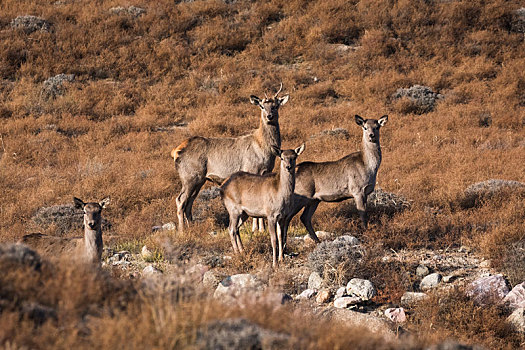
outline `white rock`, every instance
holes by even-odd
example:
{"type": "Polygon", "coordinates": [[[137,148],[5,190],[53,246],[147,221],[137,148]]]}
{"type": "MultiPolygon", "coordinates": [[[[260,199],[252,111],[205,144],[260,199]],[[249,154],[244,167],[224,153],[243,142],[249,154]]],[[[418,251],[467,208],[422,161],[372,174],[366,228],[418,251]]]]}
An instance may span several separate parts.
{"type": "Polygon", "coordinates": [[[501,274],[486,276],[477,279],[471,283],[467,287],[467,296],[473,298],[476,303],[481,304],[489,304],[501,301],[509,292],[507,285],[505,280],[501,274]]]}
{"type": "Polygon", "coordinates": [[[524,282],[517,285],[504,297],[503,302],[504,303],[508,305],[511,309],[524,308],[525,308],[525,282],[524,282]]]}
{"type": "Polygon", "coordinates": [[[311,289],[306,289],[297,296],[296,299],[301,300],[311,299],[317,293],[315,290],[311,289]]]}
{"type": "Polygon", "coordinates": [[[206,288],[211,290],[216,289],[220,282],[220,279],[213,269],[204,273],[202,281],[203,284],[206,288]]]}
{"type": "Polygon", "coordinates": [[[349,243],[353,245],[358,245],[360,244],[359,240],[355,237],[351,235],[346,235],[346,234],[336,238],[334,241],[339,242],[349,243]]]}
{"type": "Polygon", "coordinates": [[[433,273],[428,275],[423,278],[420,284],[420,289],[423,290],[427,290],[435,287],[440,283],[442,279],[442,275],[438,273],[433,273]]]}
{"type": "Polygon", "coordinates": [[[402,323],[406,321],[406,316],[405,312],[403,308],[390,308],[385,310],[385,316],[395,323],[402,323]]]}
{"type": "Polygon", "coordinates": [[[321,288],[323,284],[323,280],[319,274],[320,273],[314,272],[312,272],[309,277],[308,284],[308,289],[312,289],[317,290],[321,289],[321,288]]]}
{"type": "Polygon", "coordinates": [[[265,286],[261,281],[251,274],[236,274],[228,277],[222,280],[217,287],[214,293],[214,298],[224,301],[232,301],[237,299],[242,296],[258,295],[264,290],[265,286]]]}
{"type": "Polygon", "coordinates": [[[423,277],[427,276],[430,272],[429,268],[426,266],[422,264],[421,264],[417,266],[416,271],[416,275],[419,277],[423,277]]]}
{"type": "Polygon", "coordinates": [[[355,278],[349,281],[346,287],[346,290],[348,295],[360,297],[363,300],[369,300],[374,297],[377,293],[377,292],[371,281],[355,278]]]}
{"type": "Polygon", "coordinates": [[[403,296],[401,298],[401,304],[407,306],[411,305],[412,304],[420,302],[429,298],[429,297],[426,293],[414,292],[405,292],[403,296]]]}
{"type": "Polygon", "coordinates": [[[511,324],[514,328],[517,331],[521,333],[525,333],[525,308],[518,308],[507,318],[507,322],[511,324]]]}
{"type": "Polygon", "coordinates": [[[141,255],[144,260],[149,260],[153,258],[153,254],[148,248],[146,245],[144,245],[141,250],[141,255]]]}
{"type": "Polygon", "coordinates": [[[326,289],[322,289],[324,290],[319,291],[316,298],[316,302],[320,304],[328,303],[331,297],[331,294],[330,290],[326,289]]]}
{"type": "Polygon", "coordinates": [[[363,301],[362,300],[360,297],[341,297],[334,300],[334,307],[337,308],[346,308],[349,306],[357,304],[363,301]]]}
{"type": "Polygon", "coordinates": [[[152,265],[147,265],[142,271],[143,274],[149,276],[155,275],[162,274],[162,271],[158,269],[152,265]]]}
{"type": "Polygon", "coordinates": [[[338,299],[336,298],[344,297],[346,293],[346,287],[341,287],[339,288],[338,288],[335,294],[335,298],[338,299]]]}

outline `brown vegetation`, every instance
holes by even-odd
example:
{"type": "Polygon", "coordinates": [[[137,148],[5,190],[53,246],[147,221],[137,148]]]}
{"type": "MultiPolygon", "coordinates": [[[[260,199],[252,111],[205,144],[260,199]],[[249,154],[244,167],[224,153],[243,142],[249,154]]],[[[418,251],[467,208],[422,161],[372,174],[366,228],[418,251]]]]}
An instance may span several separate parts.
{"type": "MultiPolygon", "coordinates": [[[[104,216],[113,223],[108,233],[118,245],[133,241],[154,243],[167,259],[180,264],[200,257],[230,272],[269,271],[269,242],[263,234],[247,234],[245,256],[218,262],[212,256],[230,254],[225,210],[218,199],[195,202],[194,215],[201,220],[183,235],[150,233],[153,226],[176,220],[175,197],[181,187],[169,152],[189,136],[239,136],[256,128],[258,117],[249,103],[249,95],[270,92],[282,81],[291,99],[279,115],[283,149],[307,141],[303,160],[334,160],[360,148],[361,134],[352,119],[355,114],[377,118],[388,113],[390,121],[382,136],[383,160],[377,177],[379,187],[412,200],[409,209],[391,212],[371,211],[369,230],[361,232],[353,203],[321,204],[314,218],[314,227],[339,233],[356,232],[374,254],[353,270],[375,280],[383,301],[395,301],[410,282],[403,277],[403,267],[384,264],[375,249],[445,248],[466,245],[493,261],[516,283],[523,282],[524,190],[519,188],[464,205],[464,190],[473,183],[495,178],[525,182],[525,104],[524,35],[515,29],[515,12],[522,4],[518,1],[410,1],[275,0],[259,1],[160,1],[123,4],[113,0],[91,2],[2,0],[0,8],[0,241],[14,241],[35,229],[32,219],[40,207],[69,204],[72,196],[96,198],[110,195],[113,203],[104,216]],[[423,85],[442,95],[431,111],[418,109],[409,99],[392,99],[397,89],[423,85]],[[9,25],[18,15],[35,15],[51,23],[48,30],[24,31],[9,25]],[[51,95],[43,90],[46,79],[63,73],[76,75],[51,95]],[[111,12],[109,8],[127,5],[142,7],[147,11],[139,16],[111,12]],[[312,136],[333,128],[347,128],[350,138],[312,136]]],[[[308,340],[295,346],[317,348],[379,348],[380,340],[370,338],[371,346],[357,332],[326,333],[321,326],[269,312],[223,310],[217,305],[203,307],[197,298],[174,304],[155,299],[142,303],[130,281],[93,272],[79,274],[76,267],[43,268],[42,274],[1,274],[0,286],[10,285],[27,299],[57,309],[56,318],[36,329],[16,312],[17,305],[0,305],[0,345],[56,348],[134,346],[138,348],[189,346],[198,326],[216,312],[245,317],[277,331],[286,331],[308,340]],[[88,322],[93,336],[82,334],[79,323],[88,322]],[[309,323],[311,332],[299,325],[309,323]],[[146,334],[130,330],[145,329],[146,334]]],[[[430,316],[415,322],[412,330],[434,341],[450,337],[494,347],[518,346],[520,341],[504,329],[490,326],[505,319],[498,309],[479,310],[459,297],[449,305],[436,301],[418,314],[430,316]]],[[[305,259],[312,248],[290,240],[291,249],[305,259]]],[[[294,288],[284,271],[276,271],[275,283],[294,288]]],[[[293,220],[290,236],[304,233],[293,220]]],[[[54,234],[54,225],[39,228],[42,233],[54,234]]],[[[81,234],[76,228],[62,234],[67,237],[81,234]]],[[[299,265],[294,259],[284,264],[299,265]]]]}

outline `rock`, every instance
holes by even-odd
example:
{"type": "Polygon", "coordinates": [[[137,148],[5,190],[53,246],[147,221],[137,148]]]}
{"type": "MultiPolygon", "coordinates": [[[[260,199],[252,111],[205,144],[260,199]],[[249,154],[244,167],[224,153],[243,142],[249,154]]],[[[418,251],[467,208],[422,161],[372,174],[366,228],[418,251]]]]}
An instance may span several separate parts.
{"type": "Polygon", "coordinates": [[[215,271],[211,270],[205,272],[203,276],[202,282],[204,286],[207,290],[212,290],[216,289],[219,284],[221,280],[215,271]]]}
{"type": "Polygon", "coordinates": [[[51,23],[39,17],[28,15],[23,16],[19,16],[12,20],[10,24],[12,28],[24,31],[27,35],[36,31],[42,31],[49,32],[51,27],[51,23]]]}
{"type": "Polygon", "coordinates": [[[505,304],[512,309],[523,308],[525,308],[525,282],[515,285],[512,289],[503,299],[503,303],[505,304]]]}
{"type": "Polygon", "coordinates": [[[501,274],[486,276],[477,279],[470,283],[467,287],[467,296],[471,297],[478,304],[482,305],[496,303],[502,300],[509,292],[506,281],[501,274]]]}
{"type": "Polygon", "coordinates": [[[520,307],[522,308],[518,308],[507,318],[507,322],[512,325],[512,326],[517,332],[521,333],[525,333],[525,308],[520,307]]]}
{"type": "Polygon", "coordinates": [[[338,288],[335,294],[335,299],[342,297],[346,295],[346,287],[341,287],[339,288],[338,288]]]}
{"type": "MultiPolygon", "coordinates": [[[[334,235],[334,233],[323,231],[316,231],[316,236],[322,241],[331,239],[334,235]]],[[[314,242],[310,237],[308,234],[304,236],[304,241],[308,243],[312,243],[313,244],[314,242]]]]}
{"type": "Polygon", "coordinates": [[[228,319],[212,321],[197,331],[196,340],[197,348],[202,349],[267,349],[288,348],[289,335],[275,332],[264,329],[257,325],[245,319],[228,319]]]}
{"type": "Polygon", "coordinates": [[[359,297],[341,297],[334,300],[334,307],[337,308],[346,308],[349,306],[359,304],[363,300],[359,297]]]}
{"type": "Polygon", "coordinates": [[[345,235],[340,236],[335,239],[334,242],[349,243],[347,244],[358,245],[360,244],[359,240],[355,237],[354,236],[345,234],[345,235]]]}
{"type": "Polygon", "coordinates": [[[317,245],[313,251],[308,256],[308,264],[311,269],[321,275],[325,275],[326,277],[325,268],[329,272],[335,272],[338,267],[342,264],[349,266],[358,266],[361,262],[364,253],[359,245],[355,245],[351,242],[342,241],[337,239],[333,241],[324,241],[317,245]]]}
{"type": "Polygon", "coordinates": [[[58,96],[63,95],[65,91],[63,87],[64,82],[72,82],[75,78],[75,74],[58,74],[58,75],[51,77],[44,81],[41,91],[41,95],[44,99],[48,99],[55,98],[58,96]]]}
{"type": "Polygon", "coordinates": [[[146,245],[144,245],[141,250],[141,254],[142,258],[146,261],[151,260],[153,257],[153,253],[148,249],[146,245]]]}
{"type": "Polygon", "coordinates": [[[425,300],[429,298],[429,297],[426,293],[414,292],[405,292],[403,296],[401,298],[401,304],[407,306],[414,305],[412,304],[418,303],[425,300]]]}
{"type": "Polygon", "coordinates": [[[479,201],[483,199],[489,198],[500,192],[505,191],[519,189],[525,189],[525,183],[520,182],[511,180],[493,179],[488,180],[484,181],[473,184],[466,188],[464,192],[463,197],[460,201],[460,204],[465,208],[470,208],[476,206],[479,201]]]}
{"type": "Polygon", "coordinates": [[[405,312],[403,308],[387,308],[384,313],[386,317],[395,323],[402,323],[406,321],[406,317],[405,312]]]}
{"type": "Polygon", "coordinates": [[[208,188],[201,191],[200,192],[198,196],[198,198],[204,201],[208,201],[220,197],[220,191],[219,187],[215,186],[214,187],[208,188]]]}
{"type": "Polygon", "coordinates": [[[386,339],[392,340],[396,338],[396,334],[392,331],[389,322],[378,317],[365,313],[357,312],[350,309],[342,308],[328,308],[320,311],[321,316],[328,318],[329,320],[343,322],[346,326],[355,327],[364,327],[374,333],[382,335],[386,339]]]}
{"type": "Polygon", "coordinates": [[[176,225],[174,222],[171,222],[164,224],[161,226],[153,226],[152,230],[153,232],[160,231],[167,231],[174,230],[176,229],[176,225]]]}
{"type": "Polygon", "coordinates": [[[119,251],[121,252],[114,253],[108,260],[108,264],[112,266],[119,266],[125,269],[131,265],[132,256],[130,252],[128,251],[119,251]]]}
{"type": "Polygon", "coordinates": [[[442,278],[442,282],[445,283],[450,283],[457,279],[459,277],[455,275],[447,275],[449,276],[445,276],[442,278]]]}
{"type": "Polygon", "coordinates": [[[162,274],[162,271],[152,265],[148,265],[142,270],[142,274],[146,276],[150,276],[162,274]]]}
{"type": "Polygon", "coordinates": [[[222,280],[217,287],[214,293],[214,298],[223,301],[235,301],[242,297],[258,297],[265,288],[264,284],[254,276],[250,274],[236,274],[228,277],[222,280]]]}
{"type": "Polygon", "coordinates": [[[297,296],[296,299],[300,300],[304,300],[311,299],[315,294],[316,296],[317,291],[313,289],[306,289],[297,296]]]}
{"type": "Polygon", "coordinates": [[[419,277],[423,277],[427,276],[430,272],[429,268],[426,266],[422,264],[421,264],[417,266],[416,271],[416,275],[419,277]]]}
{"type": "Polygon", "coordinates": [[[490,268],[491,266],[491,260],[485,260],[481,262],[480,261],[479,267],[482,268],[490,268]]]}
{"type": "Polygon", "coordinates": [[[134,6],[130,6],[127,8],[120,6],[117,7],[109,8],[109,12],[115,14],[119,15],[123,15],[128,14],[134,17],[138,17],[143,14],[146,13],[146,10],[142,8],[134,6]]]}
{"type": "Polygon", "coordinates": [[[318,290],[321,289],[321,288],[323,284],[323,280],[319,274],[320,273],[314,272],[312,272],[309,277],[308,282],[308,289],[318,290]]]}
{"type": "Polygon", "coordinates": [[[377,293],[377,292],[371,281],[355,278],[349,281],[346,287],[346,290],[348,295],[360,297],[363,301],[369,300],[374,297],[377,293]]]}
{"type": "Polygon", "coordinates": [[[316,302],[320,304],[328,303],[329,302],[331,297],[331,293],[330,290],[326,289],[322,289],[324,290],[319,291],[316,298],[316,302]]]}
{"type": "Polygon", "coordinates": [[[443,98],[443,95],[433,92],[431,88],[426,86],[414,85],[409,88],[399,88],[392,96],[393,99],[398,99],[405,98],[409,100],[413,105],[412,111],[418,114],[422,114],[424,113],[431,112],[434,108],[437,101],[443,98]]]}
{"type": "Polygon", "coordinates": [[[25,245],[21,244],[3,243],[5,244],[0,244],[0,262],[1,270],[5,271],[10,268],[16,268],[20,266],[24,266],[32,268],[36,271],[40,271],[42,263],[41,259],[38,253],[37,253],[25,245]]]}
{"type": "Polygon", "coordinates": [[[438,273],[433,273],[424,277],[420,283],[420,289],[423,290],[427,290],[435,287],[440,283],[442,279],[442,275],[438,273]]]}

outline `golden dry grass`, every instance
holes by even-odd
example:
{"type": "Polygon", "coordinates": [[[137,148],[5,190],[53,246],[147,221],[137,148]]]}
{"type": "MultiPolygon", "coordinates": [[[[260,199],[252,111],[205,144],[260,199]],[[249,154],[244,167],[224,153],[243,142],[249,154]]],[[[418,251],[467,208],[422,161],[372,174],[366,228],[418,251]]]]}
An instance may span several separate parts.
{"type": "MultiPolygon", "coordinates": [[[[488,199],[469,209],[460,205],[464,189],[471,183],[496,178],[525,182],[525,105],[524,36],[511,30],[520,1],[349,1],[335,0],[321,1],[281,0],[224,2],[217,0],[182,2],[166,0],[134,3],[148,11],[139,17],[109,13],[110,7],[127,5],[114,0],[49,2],[4,0],[0,4],[0,241],[13,241],[30,231],[31,217],[39,207],[68,203],[73,196],[96,201],[110,194],[113,202],[104,214],[113,224],[111,233],[121,244],[130,241],[151,242],[176,257],[185,249],[192,259],[211,251],[230,255],[225,229],[225,212],[219,200],[199,204],[203,220],[182,236],[152,237],[151,227],[175,220],[175,200],[180,184],[169,152],[188,136],[237,136],[256,128],[260,111],[249,103],[249,96],[275,90],[281,81],[292,98],[281,110],[280,122],[284,148],[306,140],[308,147],[301,160],[333,160],[360,148],[360,130],[353,120],[354,114],[376,118],[388,113],[389,122],[382,131],[383,160],[377,182],[386,191],[398,193],[414,201],[411,209],[390,215],[373,212],[370,230],[361,232],[351,203],[321,204],[314,218],[315,229],[339,232],[357,232],[368,245],[398,248],[472,246],[477,252],[495,260],[511,272],[521,267],[505,263],[507,247],[524,238],[524,191],[488,199]],[[418,115],[408,100],[391,100],[395,90],[423,84],[444,95],[433,111],[418,115]],[[26,33],[10,28],[11,19],[24,14],[38,15],[52,23],[51,32],[26,33]],[[64,94],[48,100],[41,95],[42,81],[59,73],[76,74],[75,81],[64,84],[64,94]],[[350,139],[311,136],[335,127],[347,128],[350,139]],[[207,234],[215,229],[219,236],[207,234]],[[439,209],[435,215],[428,207],[439,209]]],[[[267,269],[269,240],[262,235],[249,238],[249,253],[243,258],[236,257],[225,266],[227,271],[253,271],[257,268],[267,269]]],[[[392,295],[384,300],[395,300],[407,282],[400,278],[388,280],[386,271],[400,271],[396,266],[386,269],[372,260],[369,274],[392,295]]],[[[138,311],[129,310],[124,318],[101,321],[101,330],[133,327],[138,311]]],[[[69,347],[77,338],[56,344],[58,328],[52,327],[51,334],[41,341],[57,347],[69,347]]],[[[17,344],[30,330],[22,327],[2,339],[17,344]]],[[[500,347],[500,340],[473,338],[468,330],[461,337],[500,347]]],[[[1,324],[9,324],[16,315],[3,314],[1,324]]],[[[320,347],[345,346],[320,339],[320,347]]],[[[147,339],[141,346],[170,347],[168,343],[149,344],[147,339]]],[[[311,248],[297,245],[292,247],[305,255],[311,248]]],[[[169,330],[176,332],[192,325],[182,323],[169,330]]],[[[119,337],[98,345],[118,344],[119,337]]],[[[421,332],[439,333],[421,326],[421,332]]]]}

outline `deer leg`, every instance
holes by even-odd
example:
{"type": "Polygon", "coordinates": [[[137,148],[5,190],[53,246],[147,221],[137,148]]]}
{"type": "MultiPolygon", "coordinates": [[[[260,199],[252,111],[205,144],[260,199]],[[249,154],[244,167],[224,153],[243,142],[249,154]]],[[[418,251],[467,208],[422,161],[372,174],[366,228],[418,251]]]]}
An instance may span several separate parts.
{"type": "Polygon", "coordinates": [[[316,202],[309,203],[305,208],[300,218],[303,224],[307,230],[310,237],[313,240],[317,243],[321,243],[315,232],[312,225],[311,221],[312,217],[316,210],[320,202],[318,201],[314,201],[316,202]]]}
{"type": "Polygon", "coordinates": [[[235,213],[230,213],[229,233],[233,249],[235,254],[239,253],[239,249],[237,246],[237,235],[239,234],[238,229],[239,214],[235,213]]]}
{"type": "Polygon", "coordinates": [[[278,245],[278,261],[281,262],[283,261],[283,253],[284,249],[283,242],[283,233],[285,229],[285,222],[286,219],[279,220],[276,226],[276,230],[278,245]]]}
{"type": "Polygon", "coordinates": [[[254,218],[252,224],[252,232],[257,232],[255,231],[264,232],[264,218],[254,218]]]}
{"type": "Polygon", "coordinates": [[[180,194],[179,195],[176,199],[177,212],[178,222],[179,223],[178,228],[179,232],[182,233],[183,231],[184,224],[185,218],[185,214],[188,197],[188,191],[184,185],[183,187],[180,194]]]}
{"type": "Polygon", "coordinates": [[[240,252],[242,253],[244,252],[244,248],[242,243],[239,231],[239,229],[242,224],[248,217],[248,215],[247,214],[243,212],[240,217],[240,219],[237,225],[237,230],[236,228],[237,233],[235,237],[236,239],[237,246],[240,252]]]}
{"type": "Polygon", "coordinates": [[[277,266],[277,252],[276,245],[277,241],[276,224],[276,220],[273,218],[268,218],[268,227],[270,235],[272,247],[272,266],[275,267],[277,266]]]}
{"type": "Polygon", "coordinates": [[[264,218],[259,218],[258,221],[258,229],[260,232],[264,232],[265,230],[264,218]]]}
{"type": "Polygon", "coordinates": [[[193,221],[192,210],[193,203],[205,182],[204,180],[203,182],[199,183],[197,183],[191,192],[187,201],[187,203],[185,209],[185,214],[186,218],[189,222],[193,221]]]}
{"type": "Polygon", "coordinates": [[[366,206],[367,198],[365,194],[361,192],[361,194],[354,196],[355,201],[358,212],[364,229],[368,228],[367,227],[368,221],[366,210],[366,206]]]}

